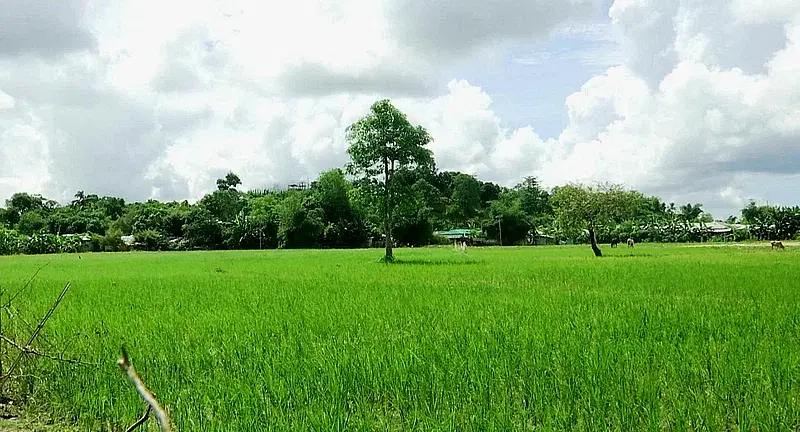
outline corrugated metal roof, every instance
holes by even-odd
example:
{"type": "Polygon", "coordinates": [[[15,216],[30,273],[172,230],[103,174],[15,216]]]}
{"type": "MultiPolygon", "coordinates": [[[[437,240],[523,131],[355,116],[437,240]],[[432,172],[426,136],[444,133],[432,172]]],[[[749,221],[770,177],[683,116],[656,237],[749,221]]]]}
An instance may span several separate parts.
{"type": "Polygon", "coordinates": [[[471,234],[473,230],[467,229],[456,229],[448,231],[440,232],[440,234],[446,235],[453,234],[451,235],[466,234],[471,234]]]}

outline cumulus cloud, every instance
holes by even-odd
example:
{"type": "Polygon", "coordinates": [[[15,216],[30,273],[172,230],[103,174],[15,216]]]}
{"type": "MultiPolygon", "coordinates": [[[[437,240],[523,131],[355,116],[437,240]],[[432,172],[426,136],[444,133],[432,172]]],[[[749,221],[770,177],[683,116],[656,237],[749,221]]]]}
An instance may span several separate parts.
{"type": "MultiPolygon", "coordinates": [[[[601,2],[593,0],[464,3],[348,0],[325,2],[298,0],[278,6],[255,0],[176,2],[59,2],[59,6],[36,10],[38,3],[0,0],[3,10],[15,10],[0,19],[0,196],[27,189],[65,200],[78,189],[134,199],[196,199],[213,188],[215,178],[231,169],[241,175],[245,187],[259,188],[312,179],[321,171],[347,162],[344,130],[378,98],[392,97],[413,121],[430,129],[438,167],[465,171],[510,186],[526,175],[537,175],[550,186],[569,181],[614,181],[677,201],[700,201],[719,213],[731,213],[749,198],[797,203],[797,191],[784,179],[800,177],[800,47],[800,10],[795,1],[779,0],[755,7],[745,0],[712,0],[698,3],[655,0],[615,0],[605,22],[589,23],[601,2]],[[557,137],[542,139],[532,127],[508,128],[496,113],[491,93],[457,75],[461,60],[505,55],[504,42],[539,39],[580,28],[601,29],[604,48],[592,66],[615,64],[564,98],[569,123],[557,137]]],[[[533,53],[529,58],[544,63],[547,56],[533,53]]]]}
{"type": "MultiPolygon", "coordinates": [[[[784,177],[800,174],[800,87],[794,77],[800,70],[798,39],[800,16],[763,13],[764,18],[748,19],[737,3],[714,1],[692,4],[638,0],[618,1],[611,7],[610,16],[627,36],[625,42],[630,58],[625,64],[587,82],[579,92],[566,98],[571,122],[559,138],[562,153],[556,153],[542,168],[542,176],[554,183],[576,177],[585,180],[610,179],[676,200],[696,196],[720,213],[730,212],[747,198],[760,198],[784,177]],[[734,185],[743,178],[759,179],[765,183],[745,188],[734,185]],[[569,174],[570,167],[581,174],[569,174]]],[[[783,204],[797,203],[796,190],[784,189],[783,204]]]]}
{"type": "Polygon", "coordinates": [[[444,0],[433,0],[421,2],[399,0],[388,3],[390,30],[399,42],[433,56],[446,57],[467,53],[494,43],[517,39],[546,36],[564,22],[585,19],[593,15],[601,2],[594,0],[570,0],[556,3],[545,0],[530,0],[496,1],[474,0],[455,2],[444,0]]]}
{"type": "Polygon", "coordinates": [[[0,56],[10,56],[24,54],[35,54],[50,57],[95,48],[96,39],[84,25],[85,16],[87,11],[86,2],[82,0],[61,0],[53,2],[22,0],[0,0],[0,56]]]}
{"type": "Polygon", "coordinates": [[[403,68],[387,64],[354,73],[346,70],[332,70],[319,64],[309,63],[303,63],[289,68],[280,75],[278,83],[286,96],[303,96],[322,97],[330,95],[359,93],[380,94],[390,97],[401,97],[413,95],[422,97],[435,95],[436,91],[429,75],[403,70],[403,68]]]}

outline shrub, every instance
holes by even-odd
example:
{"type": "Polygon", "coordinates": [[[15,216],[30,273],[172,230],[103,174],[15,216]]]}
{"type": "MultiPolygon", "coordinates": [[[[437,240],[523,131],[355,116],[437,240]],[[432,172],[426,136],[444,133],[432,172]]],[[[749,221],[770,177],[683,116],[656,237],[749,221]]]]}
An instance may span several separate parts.
{"type": "Polygon", "coordinates": [[[122,234],[121,231],[115,229],[111,229],[102,240],[101,244],[103,251],[115,252],[119,251],[123,249],[124,244],[121,238],[122,234]]]}
{"type": "Polygon", "coordinates": [[[57,235],[47,234],[34,234],[28,238],[24,243],[22,250],[25,254],[51,254],[60,252],[60,240],[57,235]]]}
{"type": "Polygon", "coordinates": [[[103,251],[103,246],[104,236],[102,236],[98,234],[91,234],[90,239],[91,237],[90,250],[93,252],[99,252],[103,251]]]}
{"type": "Polygon", "coordinates": [[[0,255],[10,255],[20,253],[22,244],[25,238],[20,234],[13,230],[2,228],[0,228],[0,255]]]}
{"type": "Polygon", "coordinates": [[[134,246],[135,250],[156,251],[167,250],[169,245],[168,240],[161,234],[152,230],[144,230],[134,234],[136,244],[134,246]]]}

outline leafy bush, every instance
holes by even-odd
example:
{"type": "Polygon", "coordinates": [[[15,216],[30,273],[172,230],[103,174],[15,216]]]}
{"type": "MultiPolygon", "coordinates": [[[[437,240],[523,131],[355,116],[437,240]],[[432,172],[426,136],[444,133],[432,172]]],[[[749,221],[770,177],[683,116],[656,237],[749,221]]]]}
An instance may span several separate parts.
{"type": "Polygon", "coordinates": [[[116,252],[122,250],[123,246],[125,246],[121,238],[122,232],[116,229],[112,229],[103,237],[101,242],[102,250],[110,252],[116,252]]]}
{"type": "Polygon", "coordinates": [[[51,254],[60,252],[60,246],[61,242],[58,236],[50,234],[34,234],[25,241],[22,249],[25,254],[51,254]]]}
{"type": "Polygon", "coordinates": [[[65,253],[75,253],[80,251],[81,247],[81,240],[80,236],[56,236],[56,244],[58,252],[65,253]]]}
{"type": "Polygon", "coordinates": [[[138,250],[155,251],[167,250],[169,246],[168,240],[161,234],[152,230],[145,230],[134,234],[135,242],[134,248],[138,250]]]}
{"type": "Polygon", "coordinates": [[[90,250],[93,252],[99,252],[103,251],[103,246],[104,236],[97,234],[91,234],[90,239],[91,237],[90,250]]]}
{"type": "Polygon", "coordinates": [[[20,253],[22,244],[25,237],[13,230],[0,228],[0,255],[10,255],[20,253]]]}
{"type": "Polygon", "coordinates": [[[446,246],[452,244],[452,241],[447,238],[443,236],[437,235],[433,235],[431,239],[431,244],[434,245],[444,245],[446,246]]]}

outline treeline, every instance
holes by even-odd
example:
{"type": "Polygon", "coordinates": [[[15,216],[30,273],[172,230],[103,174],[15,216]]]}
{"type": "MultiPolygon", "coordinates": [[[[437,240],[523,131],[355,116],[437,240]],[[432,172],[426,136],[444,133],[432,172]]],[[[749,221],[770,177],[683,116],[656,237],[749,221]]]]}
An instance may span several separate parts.
{"type": "MultiPolygon", "coordinates": [[[[45,253],[78,248],[81,237],[91,239],[93,251],[119,250],[124,236],[133,235],[138,248],[149,250],[306,248],[356,248],[380,242],[383,237],[380,218],[359,182],[348,179],[343,170],[335,169],[322,174],[305,189],[239,191],[240,179],[234,172],[217,181],[217,189],[195,203],[148,201],[127,204],[122,198],[100,196],[78,192],[72,202],[63,206],[42,196],[23,193],[15,193],[0,212],[0,253],[45,253]]],[[[514,188],[506,188],[457,172],[432,172],[428,173],[406,173],[401,180],[411,192],[410,199],[401,203],[394,211],[393,237],[397,245],[419,246],[434,243],[434,231],[466,226],[484,231],[489,239],[498,239],[498,222],[502,224],[504,243],[521,243],[537,226],[548,226],[554,221],[548,193],[532,177],[514,188]]]]}
{"type": "MultiPolygon", "coordinates": [[[[152,250],[305,248],[356,248],[380,243],[382,236],[380,216],[372,211],[357,182],[349,180],[342,170],[336,169],[324,173],[305,190],[287,190],[239,191],[240,180],[233,172],[217,182],[217,189],[196,203],[151,201],[130,203],[119,197],[105,197],[77,192],[72,202],[63,206],[42,196],[23,193],[14,194],[0,211],[0,254],[74,252],[82,248],[95,251],[125,251],[124,236],[134,235],[135,249],[152,250]]],[[[588,242],[587,232],[566,228],[556,218],[558,188],[547,191],[532,176],[510,189],[463,173],[444,171],[403,177],[413,194],[395,211],[393,236],[397,245],[420,246],[443,241],[434,237],[434,231],[473,227],[488,240],[499,243],[501,228],[503,245],[531,243],[539,233],[556,239],[588,242]]],[[[680,242],[707,240],[712,234],[702,229],[701,221],[711,222],[698,203],[678,206],[632,191],[639,202],[627,207],[636,209],[635,214],[599,227],[596,235],[601,243],[632,237],[637,241],[680,242]]],[[[750,225],[745,229],[734,230],[735,239],[793,239],[800,233],[800,208],[761,206],[751,203],[742,212],[741,222],[750,225]]]]}
{"type": "MultiPolygon", "coordinates": [[[[21,192],[11,196],[0,210],[0,254],[32,254],[80,251],[227,249],[309,248],[354,248],[380,244],[389,229],[391,245],[420,246],[447,241],[434,235],[435,231],[470,228],[486,241],[508,245],[534,243],[539,235],[554,241],[590,242],[593,236],[601,243],[631,237],[637,241],[672,242],[701,241],[714,236],[702,223],[713,221],[700,204],[675,205],[636,191],[569,185],[547,190],[533,177],[527,177],[511,189],[458,172],[436,170],[431,152],[424,147],[431,139],[422,127],[410,125],[402,114],[386,100],[374,103],[370,114],[348,129],[350,164],[345,168],[326,171],[306,188],[240,191],[241,179],[232,172],[216,181],[216,189],[195,203],[150,201],[129,203],[125,199],[77,192],[70,204],[62,205],[46,197],[21,192]]],[[[792,239],[800,234],[800,207],[759,206],[751,203],[741,211],[741,220],[732,217],[726,222],[750,224],[736,227],[726,239],[792,239]]]]}

